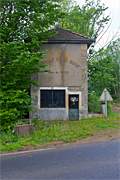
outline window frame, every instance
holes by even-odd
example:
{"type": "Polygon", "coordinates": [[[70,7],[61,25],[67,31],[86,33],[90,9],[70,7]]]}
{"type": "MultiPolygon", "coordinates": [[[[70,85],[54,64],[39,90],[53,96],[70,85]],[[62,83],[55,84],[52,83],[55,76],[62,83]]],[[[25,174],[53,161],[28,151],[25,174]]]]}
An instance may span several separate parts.
{"type": "Polygon", "coordinates": [[[39,88],[38,97],[38,105],[39,109],[65,109],[66,107],[66,99],[68,92],[68,88],[66,87],[41,87],[39,88]],[[41,95],[40,91],[42,90],[65,90],[65,107],[41,107],[41,100],[40,93],[41,95]]]}

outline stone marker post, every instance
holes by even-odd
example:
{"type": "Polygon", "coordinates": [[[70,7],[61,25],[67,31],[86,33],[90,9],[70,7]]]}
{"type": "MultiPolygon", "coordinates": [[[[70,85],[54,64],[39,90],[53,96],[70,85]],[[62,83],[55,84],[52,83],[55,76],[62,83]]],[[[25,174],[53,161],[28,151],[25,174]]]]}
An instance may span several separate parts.
{"type": "Polygon", "coordinates": [[[113,100],[108,90],[105,88],[102,93],[100,97],[100,101],[102,102],[102,112],[105,116],[106,118],[108,115],[108,101],[113,101],[113,100]]]}

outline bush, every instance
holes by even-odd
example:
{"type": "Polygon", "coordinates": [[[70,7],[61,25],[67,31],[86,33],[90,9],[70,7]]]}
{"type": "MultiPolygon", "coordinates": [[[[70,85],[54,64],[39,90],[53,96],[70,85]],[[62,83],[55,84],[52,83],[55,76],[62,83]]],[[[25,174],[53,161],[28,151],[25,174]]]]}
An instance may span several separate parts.
{"type": "Polygon", "coordinates": [[[26,91],[16,90],[17,91],[9,90],[11,91],[0,92],[0,108],[1,106],[0,113],[0,131],[7,131],[12,130],[14,126],[15,126],[17,121],[23,117],[28,111],[30,104],[30,98],[26,91]]]}
{"type": "Polygon", "coordinates": [[[19,111],[18,113],[17,109],[11,109],[7,110],[0,110],[0,131],[10,131],[14,128],[16,121],[19,116],[19,111]]]}
{"type": "Polygon", "coordinates": [[[90,93],[88,97],[88,108],[89,112],[98,113],[101,111],[100,103],[99,98],[101,97],[98,97],[95,91],[94,91],[90,93]]]}

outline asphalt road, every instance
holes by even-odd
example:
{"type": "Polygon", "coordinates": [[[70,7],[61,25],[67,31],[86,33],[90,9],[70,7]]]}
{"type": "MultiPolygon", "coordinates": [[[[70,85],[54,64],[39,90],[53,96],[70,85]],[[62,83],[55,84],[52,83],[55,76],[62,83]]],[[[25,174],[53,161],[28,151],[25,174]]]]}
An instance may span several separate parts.
{"type": "Polygon", "coordinates": [[[109,141],[100,143],[86,144],[72,145],[54,149],[42,151],[30,153],[18,155],[7,156],[1,158],[1,179],[4,180],[49,180],[68,180],[66,179],[75,180],[120,180],[120,140],[109,141]]]}

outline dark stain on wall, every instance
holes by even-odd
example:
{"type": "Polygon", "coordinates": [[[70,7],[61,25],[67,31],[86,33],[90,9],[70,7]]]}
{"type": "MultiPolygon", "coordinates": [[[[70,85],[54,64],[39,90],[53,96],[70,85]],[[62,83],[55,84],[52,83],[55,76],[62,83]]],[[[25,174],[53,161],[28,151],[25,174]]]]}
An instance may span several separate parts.
{"type": "Polygon", "coordinates": [[[60,61],[59,59],[60,64],[61,74],[61,86],[64,86],[65,82],[65,75],[67,72],[65,70],[65,65],[68,58],[67,55],[66,51],[66,47],[64,44],[61,48],[60,57],[60,61]]]}

